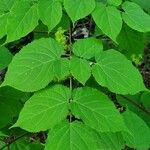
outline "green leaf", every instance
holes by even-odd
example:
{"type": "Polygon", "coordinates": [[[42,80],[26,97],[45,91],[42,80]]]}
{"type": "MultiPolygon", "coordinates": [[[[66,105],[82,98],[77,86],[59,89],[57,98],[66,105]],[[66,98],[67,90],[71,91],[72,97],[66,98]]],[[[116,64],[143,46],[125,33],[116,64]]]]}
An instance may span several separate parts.
{"type": "Polygon", "coordinates": [[[13,4],[14,4],[15,0],[0,0],[0,12],[5,12],[9,11],[13,4]]]}
{"type": "Polygon", "coordinates": [[[71,60],[70,65],[70,69],[71,73],[73,76],[74,77],[81,83],[84,85],[85,85],[86,81],[90,78],[91,74],[91,69],[90,64],[87,60],[75,57],[74,56],[71,60]]]}
{"type": "MultiPolygon", "coordinates": [[[[144,111],[142,110],[144,109],[139,109],[142,107],[138,107],[136,106],[141,106],[143,101],[141,100],[142,98],[141,93],[139,93],[135,95],[128,95],[124,97],[122,96],[117,95],[117,97],[116,97],[118,102],[122,105],[121,106],[129,108],[129,110],[130,110],[135,113],[147,123],[150,128],[150,121],[149,117],[150,117],[149,113],[148,113],[144,111]]],[[[144,99],[145,101],[145,98],[144,99]]],[[[149,103],[149,100],[148,101],[149,103]]]]}
{"type": "Polygon", "coordinates": [[[125,128],[123,120],[121,116],[117,110],[114,105],[107,96],[103,94],[103,93],[91,88],[86,88],[79,88],[74,90],[73,93],[73,101],[71,104],[71,108],[73,115],[74,115],[78,118],[82,119],[85,124],[96,130],[100,132],[115,132],[125,130],[125,128]]]}
{"type": "Polygon", "coordinates": [[[145,42],[143,33],[141,33],[128,27],[128,26],[124,24],[122,29],[118,37],[117,36],[117,41],[119,45],[119,47],[123,50],[125,51],[123,51],[131,60],[131,56],[134,54],[136,55],[143,54],[145,45],[145,42]]]}
{"type": "Polygon", "coordinates": [[[101,41],[95,38],[85,38],[87,39],[83,39],[79,40],[73,44],[72,50],[73,48],[73,53],[77,56],[81,57],[82,58],[89,59],[96,56],[100,54],[100,53],[103,49],[103,46],[101,41]]]}
{"type": "Polygon", "coordinates": [[[150,16],[143,11],[140,6],[132,2],[127,1],[123,3],[122,7],[125,12],[125,13],[122,14],[123,19],[126,24],[132,28],[138,31],[142,32],[146,32],[150,31],[150,16]]]}
{"type": "Polygon", "coordinates": [[[149,0],[132,0],[133,2],[138,4],[139,5],[144,9],[149,12],[150,12],[150,5],[149,0]]]}
{"type": "Polygon", "coordinates": [[[23,138],[23,137],[19,139],[10,144],[10,150],[43,150],[44,148],[44,146],[41,146],[43,145],[38,142],[32,142],[34,141],[30,142],[29,139],[25,138],[27,137],[23,138]]]}
{"type": "Polygon", "coordinates": [[[43,23],[48,26],[48,30],[50,31],[61,21],[62,13],[62,7],[60,2],[55,0],[39,0],[39,4],[38,5],[40,18],[43,23]]]}
{"type": "Polygon", "coordinates": [[[65,150],[71,150],[75,149],[82,150],[94,150],[98,149],[96,141],[94,140],[94,136],[92,130],[83,124],[82,124],[78,122],[69,123],[65,122],[62,122],[50,131],[48,137],[46,144],[45,150],[60,150],[58,149],[65,150]]]}
{"type": "Polygon", "coordinates": [[[92,73],[97,82],[102,86],[106,87],[111,91],[115,93],[122,94],[135,94],[141,91],[147,90],[143,82],[143,80],[141,75],[139,72],[132,64],[129,60],[127,60],[125,56],[115,50],[109,50],[102,53],[101,54],[96,60],[97,63],[93,66],[92,71],[92,73]]]}
{"type": "Polygon", "coordinates": [[[150,113],[150,92],[145,92],[143,94],[142,92],[140,103],[141,101],[141,103],[150,113]]]}
{"type": "Polygon", "coordinates": [[[105,133],[99,132],[99,134],[97,134],[97,141],[99,146],[99,150],[120,150],[124,148],[125,146],[125,144],[122,134],[119,132],[114,133],[110,132],[103,132],[105,133]]]}
{"type": "Polygon", "coordinates": [[[112,5],[117,6],[121,5],[122,1],[123,0],[107,0],[108,4],[112,5]]]}
{"type": "Polygon", "coordinates": [[[62,120],[65,119],[68,113],[68,102],[70,98],[70,89],[64,86],[60,85],[54,85],[56,86],[51,86],[43,90],[39,91],[32,96],[25,104],[19,116],[19,118],[16,123],[13,127],[20,127],[30,132],[35,132],[44,131],[54,126],[62,120]]]}
{"type": "Polygon", "coordinates": [[[0,116],[4,116],[2,117],[0,117],[0,128],[2,128],[6,126],[7,124],[12,123],[12,122],[14,118],[14,117],[18,116],[19,113],[22,107],[22,105],[20,101],[19,101],[24,94],[24,93],[21,92],[9,87],[4,87],[0,88],[0,116]]]}
{"type": "Polygon", "coordinates": [[[1,70],[7,67],[9,63],[10,63],[12,59],[12,55],[7,48],[3,47],[0,47],[0,70],[1,70]]]}
{"type": "Polygon", "coordinates": [[[37,4],[31,6],[30,2],[29,1],[21,0],[20,1],[16,1],[11,10],[10,10],[11,12],[8,17],[7,32],[7,38],[6,43],[8,43],[17,40],[31,32],[38,24],[38,20],[39,18],[37,8],[37,4]]]}
{"type": "Polygon", "coordinates": [[[0,39],[4,36],[5,36],[7,31],[6,30],[6,26],[7,22],[8,14],[4,14],[0,15],[0,39]]]}
{"type": "Polygon", "coordinates": [[[54,78],[54,79],[58,81],[62,80],[66,78],[70,75],[70,70],[69,72],[70,66],[70,61],[66,58],[61,58],[63,59],[59,59],[55,61],[53,66],[51,67],[53,68],[49,68],[52,72],[53,70],[54,78]]]}
{"type": "Polygon", "coordinates": [[[131,135],[130,135],[125,132],[123,132],[123,136],[125,140],[127,145],[138,150],[147,150],[150,146],[150,140],[149,142],[150,136],[150,130],[146,124],[142,119],[132,112],[128,110],[124,113],[123,114],[124,120],[126,124],[126,125],[131,133],[131,135]]]}
{"type": "Polygon", "coordinates": [[[35,41],[28,45],[23,48],[19,53],[14,56],[14,58],[9,66],[8,71],[6,75],[5,80],[3,84],[3,86],[8,85],[13,87],[22,91],[26,91],[31,92],[36,91],[45,87],[51,81],[57,77],[61,77],[66,75],[64,74],[67,73],[66,68],[64,69],[60,69],[62,65],[64,67],[66,66],[64,60],[59,60],[61,59],[60,57],[62,53],[63,55],[63,49],[56,41],[51,38],[44,39],[44,38],[35,41]]]}
{"type": "Polygon", "coordinates": [[[64,0],[64,6],[66,11],[70,18],[71,18],[72,22],[74,22],[87,16],[94,10],[95,6],[95,1],[93,0],[72,0],[74,1],[70,0],[64,0]]]}
{"type": "Polygon", "coordinates": [[[94,20],[97,26],[101,29],[103,33],[110,37],[112,40],[116,41],[116,38],[120,32],[122,27],[122,20],[121,15],[119,11],[116,7],[112,6],[107,6],[101,3],[97,3],[97,6],[95,10],[92,14],[94,20]]]}
{"type": "MultiPolygon", "coordinates": [[[[6,144],[5,142],[0,140],[0,148],[4,147],[6,144]]],[[[3,149],[6,150],[8,149],[3,149]]]]}
{"type": "Polygon", "coordinates": [[[0,137],[3,137],[7,135],[5,134],[4,133],[0,131],[0,137]]]}

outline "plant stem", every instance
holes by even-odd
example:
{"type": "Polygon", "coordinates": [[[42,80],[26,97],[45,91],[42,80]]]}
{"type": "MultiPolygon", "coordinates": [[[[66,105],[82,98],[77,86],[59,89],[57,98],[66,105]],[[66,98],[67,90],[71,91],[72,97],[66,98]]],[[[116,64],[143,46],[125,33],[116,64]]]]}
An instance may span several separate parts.
{"type": "Polygon", "coordinates": [[[14,139],[14,140],[9,143],[5,145],[1,148],[0,149],[1,150],[5,149],[7,146],[9,150],[11,144],[12,144],[21,138],[27,135],[29,133],[26,133],[22,135],[14,139]]]}
{"type": "MultiPolygon", "coordinates": [[[[72,77],[70,77],[70,90],[71,96],[69,100],[69,103],[73,102],[72,101],[72,96],[73,84],[72,77]]],[[[69,30],[69,45],[70,47],[72,43],[72,25],[71,23],[69,30]]],[[[71,59],[72,51],[73,50],[69,47],[69,56],[70,54],[69,59],[71,59]]],[[[72,122],[72,115],[70,110],[69,118],[69,122],[72,122]]]]}

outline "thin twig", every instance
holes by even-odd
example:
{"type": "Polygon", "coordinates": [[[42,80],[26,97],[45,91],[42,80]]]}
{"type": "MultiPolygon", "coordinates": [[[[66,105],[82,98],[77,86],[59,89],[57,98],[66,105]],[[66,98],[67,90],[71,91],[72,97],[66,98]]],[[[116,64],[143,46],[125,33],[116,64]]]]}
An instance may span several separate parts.
{"type": "Polygon", "coordinates": [[[15,142],[21,138],[27,135],[29,133],[26,133],[16,138],[12,141],[9,143],[5,145],[1,148],[0,149],[1,150],[6,149],[4,148],[8,147],[15,142]]]}
{"type": "MultiPolygon", "coordinates": [[[[71,23],[69,30],[69,46],[72,44],[72,25],[71,23]]],[[[70,77],[70,85],[71,99],[70,97],[69,103],[71,103],[72,99],[72,92],[73,86],[72,81],[72,77],[70,77]]],[[[69,52],[70,57],[69,57],[71,60],[72,51],[71,47],[69,47],[69,52]]],[[[70,111],[69,122],[72,122],[72,115],[70,111]]]]}

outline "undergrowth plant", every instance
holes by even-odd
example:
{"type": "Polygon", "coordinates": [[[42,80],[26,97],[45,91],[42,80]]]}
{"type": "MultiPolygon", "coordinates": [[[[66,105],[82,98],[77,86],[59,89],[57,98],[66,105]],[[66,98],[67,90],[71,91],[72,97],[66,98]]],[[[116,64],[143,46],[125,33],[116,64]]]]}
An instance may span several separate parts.
{"type": "Polygon", "coordinates": [[[131,148],[139,150],[147,150],[150,146],[150,94],[143,81],[142,75],[138,69],[143,60],[144,49],[149,42],[150,20],[150,0],[0,0],[0,61],[1,78],[0,93],[0,150],[70,150],[118,150],[131,148]]]}

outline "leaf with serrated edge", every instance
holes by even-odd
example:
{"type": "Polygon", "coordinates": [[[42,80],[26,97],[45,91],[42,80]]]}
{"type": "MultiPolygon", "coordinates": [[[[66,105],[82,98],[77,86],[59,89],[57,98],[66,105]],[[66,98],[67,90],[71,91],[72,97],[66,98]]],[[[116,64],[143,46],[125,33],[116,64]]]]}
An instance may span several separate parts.
{"type": "Polygon", "coordinates": [[[97,90],[91,88],[85,87],[87,88],[79,88],[74,90],[73,93],[73,101],[71,104],[71,108],[73,115],[74,115],[78,118],[82,119],[85,124],[96,130],[100,132],[115,132],[119,131],[126,130],[122,117],[117,110],[114,105],[107,96],[97,90]]]}
{"type": "Polygon", "coordinates": [[[59,1],[51,0],[40,0],[38,4],[39,15],[41,20],[44,24],[48,26],[48,30],[50,31],[60,22],[62,15],[62,7],[60,2],[59,1]]]}
{"type": "Polygon", "coordinates": [[[95,0],[64,0],[64,7],[69,16],[73,22],[74,22],[87,16],[94,10],[95,6],[95,0]]]}
{"type": "Polygon", "coordinates": [[[76,149],[81,150],[94,150],[98,149],[97,144],[97,143],[94,139],[94,134],[92,130],[88,127],[85,125],[81,123],[76,121],[71,123],[67,122],[63,121],[65,122],[61,122],[51,130],[49,131],[48,138],[45,145],[45,150],[72,150],[76,149]]]}
{"type": "Polygon", "coordinates": [[[97,57],[96,62],[92,69],[92,73],[97,82],[102,86],[106,87],[111,91],[115,93],[122,94],[135,94],[141,91],[147,90],[143,82],[143,80],[141,75],[139,72],[126,57],[119,52],[115,50],[108,50],[106,51],[101,53],[101,55],[97,57]]]}
{"type": "Polygon", "coordinates": [[[11,12],[8,17],[7,26],[7,38],[6,43],[8,43],[17,40],[31,32],[38,24],[39,17],[38,14],[37,8],[37,4],[35,4],[32,6],[31,6],[29,1],[19,0],[21,1],[16,1],[11,10],[9,11],[11,12]]]}
{"type": "Polygon", "coordinates": [[[89,62],[87,60],[75,57],[74,56],[71,60],[70,65],[70,69],[71,73],[73,76],[74,77],[81,83],[84,85],[89,78],[90,78],[91,74],[91,68],[89,62]]]}
{"type": "Polygon", "coordinates": [[[55,86],[51,86],[43,90],[39,91],[32,96],[25,104],[19,116],[19,118],[13,127],[20,127],[30,132],[35,132],[44,131],[54,126],[62,120],[63,120],[67,117],[68,111],[68,102],[70,98],[70,89],[62,85],[53,85],[55,86]]]}
{"type": "MultiPolygon", "coordinates": [[[[34,41],[30,44],[29,44],[22,49],[21,50],[14,58],[10,64],[6,75],[5,80],[2,86],[8,85],[20,90],[23,91],[31,92],[39,90],[47,86],[49,82],[58,77],[58,73],[56,75],[57,70],[59,66],[64,66],[62,62],[59,60],[62,58],[60,58],[63,53],[63,49],[54,39],[50,38],[44,39],[45,38],[34,41]],[[58,67],[56,69],[55,65],[56,66],[58,67]]],[[[60,77],[65,76],[64,72],[63,73],[59,75],[60,77]]],[[[69,74],[66,70],[65,73],[69,74]]],[[[58,70],[61,71],[63,70],[58,70]]]]}
{"type": "Polygon", "coordinates": [[[108,36],[113,40],[116,42],[116,38],[120,32],[122,27],[122,20],[121,15],[119,11],[116,7],[112,6],[105,6],[105,5],[101,3],[97,3],[97,7],[96,8],[92,14],[94,20],[97,25],[102,31],[102,32],[108,36]]]}
{"type": "Polygon", "coordinates": [[[95,38],[85,38],[87,39],[83,39],[79,40],[73,44],[72,50],[73,48],[73,53],[77,56],[82,58],[89,59],[96,56],[100,54],[100,53],[103,49],[102,41],[95,38]]]}
{"type": "Polygon", "coordinates": [[[146,123],[139,117],[134,113],[128,109],[129,110],[125,110],[127,111],[123,113],[123,118],[124,116],[125,123],[131,134],[129,134],[125,132],[122,133],[125,141],[126,141],[126,144],[130,147],[140,150],[147,150],[150,146],[150,130],[146,123]]]}
{"type": "Polygon", "coordinates": [[[114,132],[116,133],[108,132],[101,132],[97,133],[97,141],[99,146],[99,150],[120,150],[124,148],[125,147],[125,143],[122,135],[121,132],[114,132]]]}

